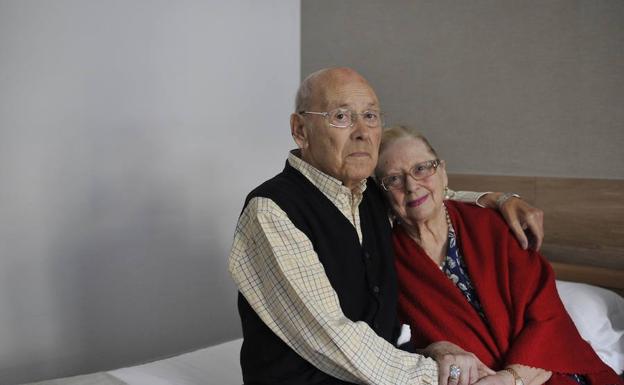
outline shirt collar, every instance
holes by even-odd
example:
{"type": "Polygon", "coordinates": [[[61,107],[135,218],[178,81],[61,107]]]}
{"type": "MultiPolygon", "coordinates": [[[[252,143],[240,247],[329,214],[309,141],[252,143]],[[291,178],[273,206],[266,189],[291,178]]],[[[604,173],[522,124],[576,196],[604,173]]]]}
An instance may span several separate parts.
{"type": "Polygon", "coordinates": [[[343,185],[341,181],[324,173],[300,158],[300,150],[296,149],[291,151],[288,156],[288,161],[291,166],[300,172],[315,186],[324,194],[333,200],[337,195],[346,193],[361,196],[366,189],[367,180],[363,179],[356,187],[353,192],[347,187],[343,185]]]}

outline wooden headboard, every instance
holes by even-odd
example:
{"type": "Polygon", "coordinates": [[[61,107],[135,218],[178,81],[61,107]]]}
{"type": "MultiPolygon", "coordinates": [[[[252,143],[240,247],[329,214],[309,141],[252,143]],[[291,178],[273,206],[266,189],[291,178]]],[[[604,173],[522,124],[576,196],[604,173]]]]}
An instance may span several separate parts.
{"type": "Polygon", "coordinates": [[[456,190],[481,191],[509,191],[519,193],[526,200],[544,211],[545,238],[541,252],[551,262],[558,279],[588,283],[609,288],[624,296],[624,180],[584,179],[541,177],[494,176],[486,175],[449,174],[449,186],[456,190]]]}

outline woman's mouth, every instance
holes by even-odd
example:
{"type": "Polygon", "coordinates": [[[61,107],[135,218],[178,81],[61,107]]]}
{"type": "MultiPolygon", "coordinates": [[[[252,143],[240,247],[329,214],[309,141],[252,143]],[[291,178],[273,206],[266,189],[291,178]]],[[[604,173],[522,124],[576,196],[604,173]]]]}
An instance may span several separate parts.
{"type": "Polygon", "coordinates": [[[421,205],[428,199],[428,195],[426,195],[424,196],[407,202],[407,206],[410,207],[417,207],[421,205]]]}

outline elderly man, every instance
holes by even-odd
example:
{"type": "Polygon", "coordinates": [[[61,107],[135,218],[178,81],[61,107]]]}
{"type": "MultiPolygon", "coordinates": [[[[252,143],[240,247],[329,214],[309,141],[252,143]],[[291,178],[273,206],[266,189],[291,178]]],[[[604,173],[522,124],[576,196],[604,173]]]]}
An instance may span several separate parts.
{"type": "MultiPolygon", "coordinates": [[[[370,178],[376,165],[382,127],[379,101],[374,91],[364,78],[350,68],[332,68],[316,72],[304,80],[297,95],[296,108],[290,119],[291,131],[298,148],[290,153],[284,171],[250,192],[237,225],[229,263],[230,272],[239,289],[239,307],[244,339],[241,356],[244,383],[249,384],[436,384],[438,379],[438,364],[430,358],[395,348],[399,331],[396,315],[397,289],[387,212],[381,196],[370,178]]],[[[524,236],[521,229],[528,226],[541,238],[541,212],[532,208],[519,199],[510,199],[504,205],[513,226],[524,236]]],[[[439,365],[444,383],[449,376],[448,366],[439,365]]],[[[481,199],[492,205],[499,195],[489,194],[481,199]]]]}

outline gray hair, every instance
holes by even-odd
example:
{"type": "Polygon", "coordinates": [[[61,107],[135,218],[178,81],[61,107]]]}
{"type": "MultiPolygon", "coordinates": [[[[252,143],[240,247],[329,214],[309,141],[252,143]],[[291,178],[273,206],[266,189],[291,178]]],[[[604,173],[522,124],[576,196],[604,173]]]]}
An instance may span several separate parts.
{"type": "Polygon", "coordinates": [[[398,140],[406,137],[415,139],[421,141],[427,148],[429,152],[437,158],[439,157],[436,151],[431,145],[425,136],[413,128],[405,125],[398,125],[386,128],[382,133],[381,141],[379,151],[380,156],[390,144],[398,140]]]}
{"type": "MultiPolygon", "coordinates": [[[[412,138],[420,141],[425,145],[429,152],[437,158],[439,157],[435,149],[431,145],[425,136],[413,128],[405,125],[398,125],[386,128],[382,133],[381,141],[379,149],[379,155],[380,159],[384,151],[393,143],[400,139],[407,138],[412,138]]],[[[381,170],[376,166],[375,173],[376,181],[381,175],[381,170]]]]}

